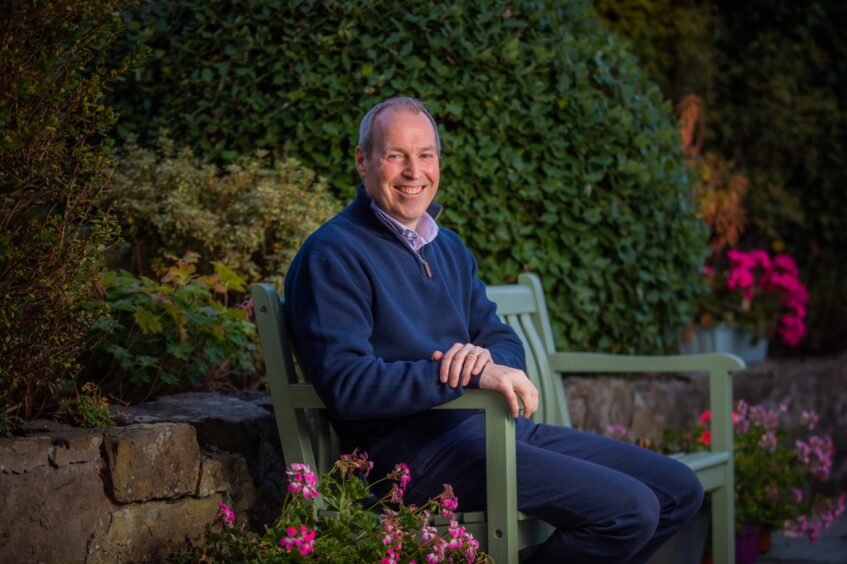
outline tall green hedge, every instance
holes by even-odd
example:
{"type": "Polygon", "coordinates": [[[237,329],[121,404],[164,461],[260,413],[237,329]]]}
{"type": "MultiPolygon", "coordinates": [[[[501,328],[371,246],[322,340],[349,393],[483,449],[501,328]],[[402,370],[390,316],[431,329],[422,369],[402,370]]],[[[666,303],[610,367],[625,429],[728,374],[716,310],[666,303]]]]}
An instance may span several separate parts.
{"type": "Polygon", "coordinates": [[[377,101],[400,93],[424,98],[440,121],[444,144],[441,201],[447,205],[445,224],[457,228],[480,259],[482,276],[489,281],[512,281],[523,269],[540,273],[548,293],[560,344],[570,349],[653,352],[667,349],[688,317],[690,301],[702,290],[698,268],[704,252],[704,230],[694,218],[688,191],[689,186],[670,109],[618,41],[598,25],[589,2],[530,1],[507,4],[463,0],[443,4],[330,1],[238,1],[176,0],[147,4],[127,16],[130,38],[150,45],[152,58],[111,97],[122,115],[117,131],[152,141],[161,127],[207,156],[225,161],[260,146],[295,156],[324,176],[342,198],[349,198],[358,182],[352,162],[359,118],[377,101]]]}
{"type": "Polygon", "coordinates": [[[114,224],[103,214],[101,192],[109,173],[109,141],[104,136],[114,116],[101,100],[105,81],[119,74],[124,63],[107,64],[107,55],[123,22],[116,10],[128,3],[121,1],[108,3],[97,0],[14,0],[3,3],[3,16],[0,20],[0,161],[0,417],[31,417],[54,404],[58,385],[73,376],[78,357],[85,348],[87,331],[102,312],[95,306],[97,277],[103,267],[105,246],[114,238],[114,224]]]}

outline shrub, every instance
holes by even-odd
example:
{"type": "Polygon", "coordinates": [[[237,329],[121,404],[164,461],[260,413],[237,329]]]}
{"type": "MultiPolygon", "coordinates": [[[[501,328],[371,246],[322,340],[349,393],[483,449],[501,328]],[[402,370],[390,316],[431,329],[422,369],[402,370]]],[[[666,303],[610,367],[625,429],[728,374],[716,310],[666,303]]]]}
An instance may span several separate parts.
{"type": "Polygon", "coordinates": [[[200,276],[195,273],[196,255],[188,255],[169,268],[160,282],[144,277],[136,277],[127,272],[106,271],[101,282],[105,289],[109,315],[98,323],[92,337],[99,342],[89,375],[102,380],[105,389],[124,399],[145,398],[164,390],[173,391],[199,386],[211,378],[223,378],[230,373],[255,372],[256,337],[255,326],[247,318],[247,313],[244,307],[228,307],[216,300],[215,296],[226,296],[228,291],[244,292],[244,281],[222,263],[215,263],[215,275],[200,276]]]}
{"type": "Polygon", "coordinates": [[[0,408],[28,419],[55,405],[55,382],[75,373],[88,329],[102,312],[92,305],[94,280],[102,268],[104,250],[114,236],[114,223],[103,213],[101,191],[108,177],[110,140],[104,137],[115,115],[101,100],[105,83],[125,70],[127,62],[106,63],[122,22],[115,9],[128,4],[123,0],[107,3],[96,0],[15,0],[3,3],[4,16],[0,20],[0,76],[4,76],[0,94],[0,297],[0,408]]]}
{"type": "Polygon", "coordinates": [[[149,143],[162,125],[169,128],[178,142],[190,143],[203,154],[223,161],[260,147],[287,152],[328,179],[335,192],[349,199],[358,181],[352,161],[359,119],[375,102],[398,93],[424,98],[440,121],[444,144],[441,200],[447,205],[443,223],[459,230],[480,260],[480,272],[487,281],[513,281],[522,270],[533,270],[543,277],[559,342],[569,349],[654,352],[674,345],[678,329],[690,318],[690,303],[704,288],[698,272],[705,252],[705,233],[690,203],[689,183],[669,107],[615,38],[599,27],[589,2],[531,1],[507,4],[464,1],[441,4],[325,1],[240,3],[183,0],[151,4],[127,14],[132,40],[146,41],[155,55],[112,97],[123,113],[119,132],[137,132],[149,143]]]}
{"type": "Polygon", "coordinates": [[[216,259],[246,277],[248,281],[265,280],[280,286],[289,264],[305,238],[324,221],[337,211],[337,205],[327,191],[324,183],[293,159],[269,163],[266,152],[259,152],[253,157],[240,157],[227,166],[224,172],[196,157],[187,148],[177,151],[169,139],[160,136],[158,151],[143,148],[131,141],[124,147],[110,195],[125,235],[130,243],[136,271],[140,274],[166,263],[168,255],[180,256],[189,250],[209,259],[216,259]]]}
{"type": "Polygon", "coordinates": [[[91,381],[82,386],[82,393],[78,393],[72,398],[67,398],[60,400],[61,415],[71,423],[77,426],[90,428],[109,426],[114,422],[109,411],[109,401],[101,395],[99,387],[91,381]]]}

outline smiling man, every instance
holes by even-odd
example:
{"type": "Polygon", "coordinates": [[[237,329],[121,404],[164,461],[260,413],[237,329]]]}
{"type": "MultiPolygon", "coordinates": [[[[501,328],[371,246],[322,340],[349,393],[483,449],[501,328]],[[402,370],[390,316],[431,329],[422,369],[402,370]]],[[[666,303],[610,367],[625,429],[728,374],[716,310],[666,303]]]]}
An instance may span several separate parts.
{"type": "Polygon", "coordinates": [[[526,409],[516,425],[519,510],[551,522],[558,529],[533,557],[539,562],[643,562],[696,512],[704,495],[696,477],[687,467],[663,456],[617,441],[568,428],[533,423],[530,418],[538,406],[538,392],[526,375],[523,346],[513,331],[499,320],[477,274],[477,262],[455,233],[436,224],[441,206],[433,202],[439,188],[441,144],[436,123],[421,101],[399,96],[376,105],[362,119],[355,161],[363,181],[353,203],[311,235],[295,258],[285,279],[286,306],[300,363],[326,405],[344,450],[365,449],[375,462],[375,475],[385,475],[397,462],[408,462],[414,478],[407,491],[407,502],[420,504],[441,491],[442,484],[451,482],[464,510],[482,509],[485,495],[484,424],[481,412],[429,409],[462,395],[465,388],[478,387],[502,392],[516,418],[519,396],[526,409]]]}

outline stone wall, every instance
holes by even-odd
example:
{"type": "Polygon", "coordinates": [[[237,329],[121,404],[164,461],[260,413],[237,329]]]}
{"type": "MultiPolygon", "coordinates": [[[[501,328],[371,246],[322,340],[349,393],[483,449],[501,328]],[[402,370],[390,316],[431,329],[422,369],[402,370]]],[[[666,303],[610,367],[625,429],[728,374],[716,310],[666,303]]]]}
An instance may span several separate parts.
{"type": "Polygon", "coordinates": [[[46,421],[29,422],[24,438],[0,439],[0,562],[112,562],[155,561],[184,548],[186,542],[201,539],[206,524],[214,518],[220,500],[232,506],[241,521],[260,523],[279,510],[282,465],[275,428],[267,397],[242,398],[212,394],[184,394],[128,410],[128,426],[96,430],[81,429],[46,421]],[[266,470],[269,465],[277,469],[275,474],[266,470]]]}

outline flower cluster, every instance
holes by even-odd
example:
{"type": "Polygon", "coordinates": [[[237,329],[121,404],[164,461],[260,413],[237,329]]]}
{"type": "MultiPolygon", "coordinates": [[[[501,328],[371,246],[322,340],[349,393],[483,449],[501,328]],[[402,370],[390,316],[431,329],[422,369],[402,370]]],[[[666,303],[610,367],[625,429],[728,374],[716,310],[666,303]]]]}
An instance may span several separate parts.
{"type": "MultiPolygon", "coordinates": [[[[813,434],[820,417],[813,411],[804,410],[793,430],[794,440],[790,439],[785,423],[790,409],[783,403],[774,408],[738,401],[732,414],[733,423],[736,502],[736,525],[739,530],[745,525],[758,524],[772,530],[781,529],[793,536],[806,536],[813,541],[844,513],[844,496],[834,500],[811,494],[814,486],[829,480],[834,452],[832,439],[829,435],[813,434]],[[806,437],[797,437],[797,433],[810,435],[806,437]]],[[[694,428],[681,431],[666,431],[662,440],[655,443],[663,453],[704,450],[711,447],[711,413],[707,411],[700,415],[694,428]]],[[[607,429],[606,435],[644,445],[652,441],[634,440],[625,426],[613,425],[607,429]]]]}
{"type": "Polygon", "coordinates": [[[218,518],[225,527],[231,527],[234,525],[236,518],[234,511],[226,504],[222,502],[218,502],[218,518]]]}
{"type": "Polygon", "coordinates": [[[300,494],[306,499],[312,499],[317,497],[318,493],[315,487],[318,478],[308,465],[297,463],[292,463],[286,473],[289,480],[288,491],[294,494],[300,494]]]}
{"type": "Polygon", "coordinates": [[[788,254],[779,254],[772,258],[764,249],[745,251],[731,249],[723,256],[717,258],[717,266],[708,265],[705,270],[711,289],[701,306],[700,323],[707,326],[717,320],[738,325],[756,335],[770,338],[777,333],[788,346],[795,346],[803,340],[807,331],[805,324],[806,308],[809,298],[808,289],[799,281],[796,261],[788,254]]]}
{"type": "Polygon", "coordinates": [[[305,556],[314,552],[314,543],[316,534],[314,530],[302,525],[299,530],[295,527],[287,527],[285,536],[279,539],[279,543],[283,550],[290,553],[296,550],[301,556],[305,556]]]}
{"type": "Polygon", "coordinates": [[[374,463],[368,459],[367,453],[359,453],[357,449],[349,454],[342,454],[339,459],[335,464],[342,477],[349,473],[360,472],[364,477],[368,476],[374,465],[374,463]]]}
{"type": "Polygon", "coordinates": [[[385,477],[367,484],[364,480],[374,466],[365,453],[354,452],[340,457],[329,472],[317,478],[308,465],[297,463],[288,466],[289,492],[278,520],[262,534],[232,526],[236,517],[228,506],[221,504],[216,527],[208,527],[204,547],[199,547],[188,561],[219,562],[241,561],[330,562],[364,562],[428,564],[447,562],[486,563],[491,559],[480,550],[479,542],[457,520],[458,499],[450,485],[445,484],[442,492],[421,507],[405,504],[404,495],[413,477],[407,464],[400,463],[385,477]],[[370,490],[382,482],[391,482],[392,488],[370,508],[364,502],[375,499],[370,490]],[[439,530],[432,521],[439,516],[448,518],[450,525],[439,530]],[[315,502],[318,495],[328,511],[318,512],[315,502]]]}

